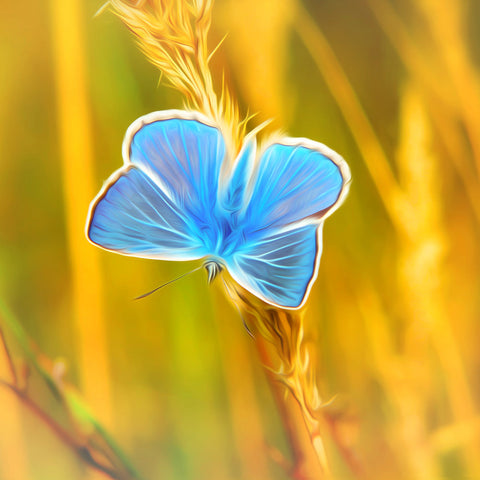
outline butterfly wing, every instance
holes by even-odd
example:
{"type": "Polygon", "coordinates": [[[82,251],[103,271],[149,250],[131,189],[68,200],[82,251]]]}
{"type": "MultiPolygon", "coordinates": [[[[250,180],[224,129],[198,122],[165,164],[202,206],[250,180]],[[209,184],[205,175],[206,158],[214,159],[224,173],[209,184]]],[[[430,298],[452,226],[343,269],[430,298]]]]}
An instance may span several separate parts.
{"type": "Polygon", "coordinates": [[[321,228],[317,225],[306,225],[298,228],[266,235],[260,238],[245,251],[233,256],[231,260],[227,265],[232,278],[249,291],[266,302],[272,304],[287,308],[297,308],[301,306],[308,293],[317,274],[321,247],[321,228]]]}
{"type": "Polygon", "coordinates": [[[219,170],[225,153],[225,146],[221,133],[199,114],[176,111],[154,112],[137,120],[128,129],[123,148],[125,166],[112,176],[91,205],[86,229],[87,237],[94,243],[106,249],[125,254],[149,258],[172,260],[188,260],[201,258],[209,253],[202,242],[201,230],[215,204],[219,170]]]}
{"type": "Polygon", "coordinates": [[[211,211],[216,202],[220,169],[225,155],[225,143],[219,129],[209,123],[208,119],[195,112],[167,111],[154,113],[140,118],[129,127],[123,147],[123,154],[126,161],[138,166],[157,182],[174,203],[188,214],[202,217],[207,212],[211,211]]]}
{"type": "Polygon", "coordinates": [[[188,220],[177,207],[151,178],[138,168],[131,166],[118,172],[92,205],[90,218],[87,224],[87,237],[95,244],[109,250],[128,255],[148,258],[178,260],[190,260],[200,258],[205,255],[202,244],[191,231],[188,220]]]}
{"type": "Polygon", "coordinates": [[[227,266],[233,278],[248,290],[268,303],[287,308],[299,308],[305,301],[317,274],[322,247],[321,240],[323,220],[337,208],[346,195],[350,178],[348,166],[340,156],[322,144],[303,139],[286,139],[268,147],[259,162],[248,204],[245,208],[246,241],[245,248],[233,255],[227,266]]]}
{"type": "Polygon", "coordinates": [[[246,209],[246,221],[255,228],[281,228],[295,222],[316,223],[331,213],[338,207],[346,194],[350,178],[349,169],[342,157],[324,145],[310,140],[286,138],[269,146],[264,152],[259,163],[251,196],[246,209]]]}

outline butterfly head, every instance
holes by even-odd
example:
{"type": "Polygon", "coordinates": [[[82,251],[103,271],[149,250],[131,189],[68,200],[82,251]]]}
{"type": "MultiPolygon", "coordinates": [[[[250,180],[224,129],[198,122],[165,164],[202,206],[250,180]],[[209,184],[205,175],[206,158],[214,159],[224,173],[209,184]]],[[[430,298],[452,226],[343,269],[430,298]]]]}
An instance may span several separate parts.
{"type": "Polygon", "coordinates": [[[223,269],[223,265],[219,262],[215,260],[211,260],[206,261],[203,265],[207,272],[208,276],[208,283],[211,283],[216,277],[223,269]]]}

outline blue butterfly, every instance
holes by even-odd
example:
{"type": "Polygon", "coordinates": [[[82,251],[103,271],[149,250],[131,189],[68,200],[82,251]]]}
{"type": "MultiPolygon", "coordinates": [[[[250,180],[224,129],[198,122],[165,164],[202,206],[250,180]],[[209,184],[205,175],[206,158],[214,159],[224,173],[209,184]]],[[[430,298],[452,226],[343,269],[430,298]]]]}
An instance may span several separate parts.
{"type": "Polygon", "coordinates": [[[88,240],[107,250],[143,258],[186,261],[206,258],[205,265],[211,277],[225,267],[236,282],[262,300],[277,307],[295,309],[304,305],[317,274],[322,247],[322,222],[338,207],[347,194],[350,178],[349,168],[341,156],[322,144],[304,138],[283,138],[266,146],[258,153],[254,134],[248,135],[238,156],[232,160],[219,127],[203,115],[193,112],[172,110],[152,113],[138,119],[128,128],[123,145],[124,165],[110,177],[90,206],[86,229],[88,240]]]}

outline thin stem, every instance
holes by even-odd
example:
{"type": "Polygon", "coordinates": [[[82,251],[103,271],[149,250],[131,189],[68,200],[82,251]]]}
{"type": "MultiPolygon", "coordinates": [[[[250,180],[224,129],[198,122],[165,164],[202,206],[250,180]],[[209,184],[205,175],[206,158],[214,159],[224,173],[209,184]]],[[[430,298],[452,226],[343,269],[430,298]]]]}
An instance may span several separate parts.
{"type": "Polygon", "coordinates": [[[296,396],[286,390],[285,386],[279,380],[278,376],[274,373],[275,363],[265,339],[260,335],[255,335],[255,343],[259,356],[264,366],[273,396],[281,417],[293,455],[293,466],[289,472],[294,479],[301,480],[314,479],[318,480],[328,478],[329,470],[323,447],[323,441],[319,435],[312,435],[304,412],[301,405],[296,396]]]}
{"type": "Polygon", "coordinates": [[[59,440],[73,450],[78,457],[88,465],[98,471],[115,480],[120,480],[130,478],[103,464],[95,459],[92,452],[87,445],[82,445],[70,434],[57,423],[32,400],[26,393],[10,383],[0,380],[0,384],[15,394],[18,399],[38,418],[59,438],[59,440]]]}
{"type": "MultiPolygon", "coordinates": [[[[57,438],[76,454],[86,465],[113,479],[124,480],[141,480],[140,476],[135,470],[128,460],[100,424],[90,415],[84,405],[68,389],[69,387],[59,383],[50,372],[51,368],[44,369],[38,362],[36,356],[30,348],[27,336],[16,320],[0,302],[1,315],[0,320],[0,348],[4,350],[7,360],[8,367],[5,371],[11,373],[12,380],[0,379],[0,386],[13,393],[20,402],[25,406],[51,430],[57,438]],[[51,395],[50,400],[55,399],[56,411],[64,421],[62,423],[48,413],[34,397],[33,391],[27,385],[29,375],[33,375],[44,384],[51,395]],[[7,338],[13,340],[21,353],[20,361],[26,366],[16,371],[15,364],[7,338]]],[[[17,438],[13,445],[20,445],[17,438]]]]}
{"type": "Polygon", "coordinates": [[[8,346],[5,337],[3,330],[0,327],[0,339],[4,349],[7,360],[8,367],[12,378],[13,384],[14,386],[18,386],[18,378],[14,363],[8,346]]]}
{"type": "Polygon", "coordinates": [[[356,454],[342,439],[338,426],[338,419],[333,415],[324,414],[326,424],[329,429],[330,434],[335,445],[349,469],[354,475],[356,479],[362,479],[367,480],[365,468],[356,454]]]}
{"type": "Polygon", "coordinates": [[[245,324],[253,336],[259,357],[263,365],[290,444],[294,463],[290,473],[295,480],[323,480],[330,477],[328,464],[323,441],[323,429],[317,413],[321,403],[316,385],[313,381],[312,366],[303,339],[303,313],[279,309],[266,304],[243,289],[224,273],[224,282],[228,295],[239,309],[245,324]]]}

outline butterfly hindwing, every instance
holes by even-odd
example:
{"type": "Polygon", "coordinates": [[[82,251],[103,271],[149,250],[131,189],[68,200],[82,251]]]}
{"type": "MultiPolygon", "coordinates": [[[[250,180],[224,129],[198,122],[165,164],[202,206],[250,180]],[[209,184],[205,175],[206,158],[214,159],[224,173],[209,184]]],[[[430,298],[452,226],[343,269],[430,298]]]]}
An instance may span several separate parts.
{"type": "Polygon", "coordinates": [[[321,225],[306,225],[301,227],[275,233],[266,231],[262,236],[249,244],[245,250],[233,256],[227,267],[233,278],[245,288],[268,303],[290,308],[298,308],[303,302],[317,273],[321,247],[321,225]]]}

